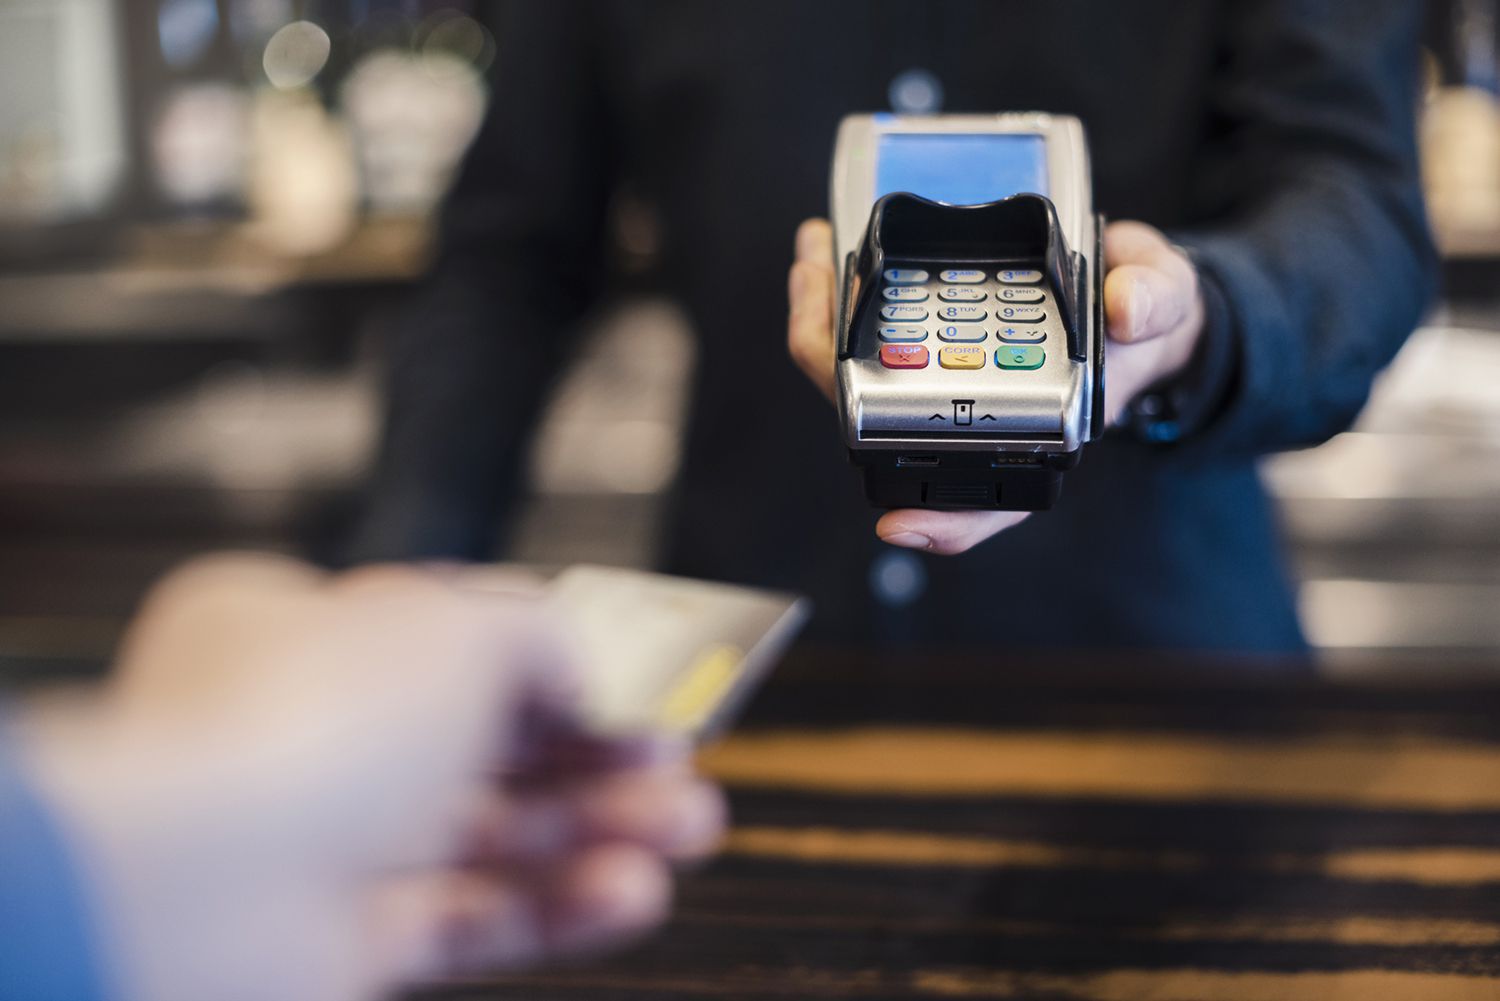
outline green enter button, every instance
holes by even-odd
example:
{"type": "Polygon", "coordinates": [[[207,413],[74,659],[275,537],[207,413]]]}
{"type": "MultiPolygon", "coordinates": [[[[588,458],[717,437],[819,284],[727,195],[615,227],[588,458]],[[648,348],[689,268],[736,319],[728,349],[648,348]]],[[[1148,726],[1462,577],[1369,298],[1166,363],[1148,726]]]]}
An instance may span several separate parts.
{"type": "Polygon", "coordinates": [[[1003,346],[995,351],[995,359],[998,367],[1009,369],[1038,369],[1046,359],[1043,347],[1026,345],[1003,346]]]}

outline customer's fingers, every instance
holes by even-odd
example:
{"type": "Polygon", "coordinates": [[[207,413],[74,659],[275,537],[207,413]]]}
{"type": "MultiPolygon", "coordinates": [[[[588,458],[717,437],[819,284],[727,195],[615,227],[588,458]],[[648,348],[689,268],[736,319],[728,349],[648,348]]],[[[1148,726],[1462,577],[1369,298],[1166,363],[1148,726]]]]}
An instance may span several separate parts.
{"type": "Polygon", "coordinates": [[[665,919],[671,898],[671,876],[666,866],[653,854],[630,845],[599,846],[558,867],[529,873],[457,870],[412,877],[382,888],[373,900],[371,951],[382,967],[379,980],[409,982],[518,966],[559,955],[591,951],[647,931],[665,919]]]}
{"type": "Polygon", "coordinates": [[[810,219],[799,227],[796,240],[796,258],[789,275],[788,349],[794,361],[815,385],[831,399],[835,398],[834,339],[835,278],[833,264],[832,231],[826,220],[810,219]]]}
{"type": "Polygon", "coordinates": [[[925,551],[943,555],[956,555],[1023,521],[1029,516],[1029,512],[989,511],[958,512],[918,509],[901,509],[888,512],[877,522],[876,533],[883,541],[894,546],[925,551]]]}
{"type": "Polygon", "coordinates": [[[656,855],[634,846],[615,844],[593,848],[554,873],[552,877],[533,888],[532,897],[540,939],[549,955],[591,951],[647,930],[663,921],[669,912],[672,893],[672,879],[669,870],[656,855]]]}
{"type": "Polygon", "coordinates": [[[541,719],[521,724],[522,728],[533,734],[523,753],[513,756],[494,776],[515,788],[546,788],[567,781],[592,778],[635,769],[685,767],[692,757],[693,745],[685,735],[673,733],[643,733],[634,735],[608,736],[589,732],[577,718],[559,720],[544,715],[541,719]]]}
{"type": "Polygon", "coordinates": [[[470,826],[463,861],[476,864],[519,863],[533,864],[554,860],[600,843],[631,843],[678,861],[704,857],[716,847],[724,830],[727,813],[722,793],[714,785],[696,778],[685,768],[640,770],[555,788],[484,797],[470,826]]]}
{"type": "Polygon", "coordinates": [[[498,970],[541,958],[543,951],[532,905],[523,884],[473,870],[447,870],[390,880],[372,891],[366,920],[368,957],[373,968],[371,976],[384,994],[392,985],[414,983],[449,976],[471,964],[473,955],[482,950],[490,967],[498,970]]]}
{"type": "Polygon", "coordinates": [[[1122,343],[1134,343],[1172,333],[1191,320],[1199,306],[1199,294],[1195,271],[1188,259],[1155,228],[1138,222],[1124,221],[1107,226],[1105,236],[1106,276],[1104,294],[1107,328],[1111,338],[1122,343]]]}

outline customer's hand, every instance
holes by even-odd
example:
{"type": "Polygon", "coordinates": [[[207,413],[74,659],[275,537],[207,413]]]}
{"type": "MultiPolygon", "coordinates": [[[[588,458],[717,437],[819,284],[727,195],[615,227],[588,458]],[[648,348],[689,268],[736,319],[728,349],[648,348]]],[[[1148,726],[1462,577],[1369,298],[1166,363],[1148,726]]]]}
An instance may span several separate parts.
{"type": "Polygon", "coordinates": [[[126,639],[117,677],[105,695],[78,707],[41,706],[21,722],[42,786],[80,857],[122,998],[156,1001],[348,1001],[379,996],[405,981],[478,971],[606,945],[657,924],[669,907],[670,862],[709,852],[722,830],[719,792],[693,778],[683,746],[590,740],[574,727],[575,690],[548,644],[540,607],[525,585],[468,579],[455,572],[376,567],[336,577],[275,557],[225,556],[194,563],[158,585],[126,639]]]}
{"type": "MultiPolygon", "coordinates": [[[[1191,356],[1204,323],[1204,310],[1195,269],[1185,255],[1171,245],[1157,229],[1143,223],[1122,221],[1107,226],[1104,237],[1107,272],[1104,293],[1108,338],[1107,345],[1106,413],[1109,424],[1115,423],[1126,405],[1144,389],[1181,369],[1191,356]]],[[[831,228],[824,219],[804,221],[796,236],[796,259],[790,272],[788,342],[791,355],[805,373],[831,400],[836,397],[834,317],[836,294],[831,228]]],[[[888,544],[948,555],[960,553],[1027,518],[1024,512],[955,512],[907,509],[887,512],[877,523],[877,535],[888,544]]]]}

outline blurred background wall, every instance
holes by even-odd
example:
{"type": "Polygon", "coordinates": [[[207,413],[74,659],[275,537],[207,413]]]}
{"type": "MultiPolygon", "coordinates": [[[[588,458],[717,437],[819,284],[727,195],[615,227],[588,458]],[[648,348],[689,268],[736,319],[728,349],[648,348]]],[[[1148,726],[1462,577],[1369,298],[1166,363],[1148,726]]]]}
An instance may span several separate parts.
{"type": "MultiPolygon", "coordinates": [[[[483,81],[495,47],[482,7],[443,0],[0,0],[0,657],[50,670],[103,654],[144,585],[170,563],[202,548],[240,545],[325,553],[350,509],[377,430],[380,332],[429,258],[433,207],[492,96],[483,81]]],[[[1447,296],[1386,377],[1359,427],[1316,450],[1269,459],[1265,472],[1281,501],[1301,578],[1305,624],[1335,671],[1364,649],[1486,656],[1500,652],[1500,252],[1500,71],[1495,0],[1450,0],[1430,5],[1423,141],[1430,206],[1446,259],[1447,296]]],[[[554,400],[532,468],[532,495],[516,558],[547,564],[579,559],[649,565],[661,493],[675,474],[684,378],[694,360],[680,314],[654,289],[652,210],[621,191],[615,202],[615,305],[593,319],[590,346],[554,400]]]]}

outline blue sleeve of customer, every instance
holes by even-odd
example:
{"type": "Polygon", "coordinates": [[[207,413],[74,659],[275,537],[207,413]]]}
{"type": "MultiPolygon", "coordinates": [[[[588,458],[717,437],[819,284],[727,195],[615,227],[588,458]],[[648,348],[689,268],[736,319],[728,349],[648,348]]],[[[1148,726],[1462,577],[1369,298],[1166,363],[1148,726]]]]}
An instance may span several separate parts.
{"type": "Polygon", "coordinates": [[[82,884],[59,832],[20,768],[14,746],[8,741],[4,719],[0,714],[0,1001],[102,1001],[107,995],[93,943],[87,904],[82,884]]]}

